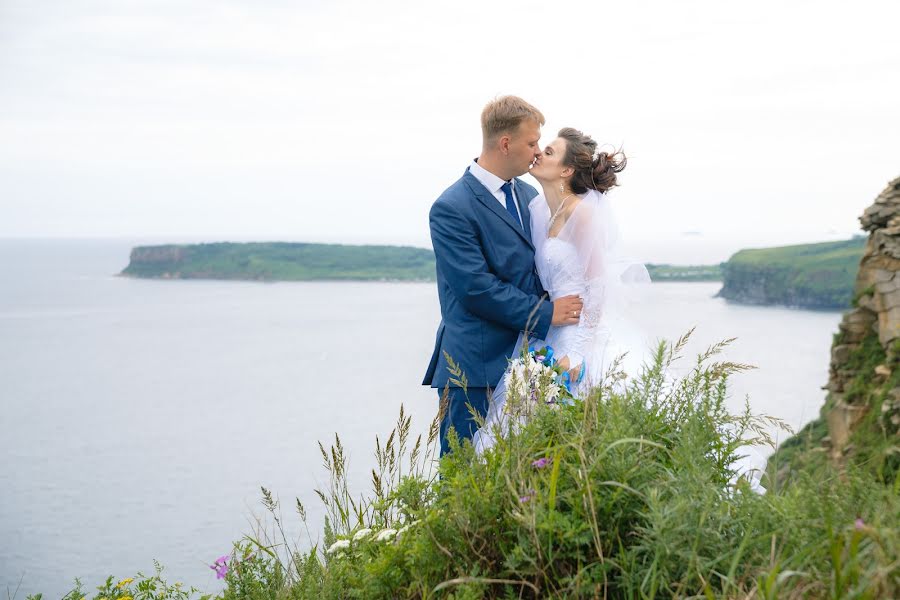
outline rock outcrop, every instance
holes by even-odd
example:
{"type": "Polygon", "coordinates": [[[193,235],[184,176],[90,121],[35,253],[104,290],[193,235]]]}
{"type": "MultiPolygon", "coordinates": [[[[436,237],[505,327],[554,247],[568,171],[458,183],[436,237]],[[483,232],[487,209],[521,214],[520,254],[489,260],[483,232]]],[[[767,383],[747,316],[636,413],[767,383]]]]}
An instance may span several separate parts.
{"type": "Polygon", "coordinates": [[[860,218],[863,230],[870,233],[859,268],[854,291],[855,307],[844,315],[832,348],[828,382],[825,387],[829,392],[823,412],[829,437],[823,440],[833,460],[839,462],[854,451],[854,432],[864,424],[900,446],[900,376],[897,372],[900,368],[900,177],[892,181],[860,218]],[[866,419],[874,409],[878,414],[866,419]]]}

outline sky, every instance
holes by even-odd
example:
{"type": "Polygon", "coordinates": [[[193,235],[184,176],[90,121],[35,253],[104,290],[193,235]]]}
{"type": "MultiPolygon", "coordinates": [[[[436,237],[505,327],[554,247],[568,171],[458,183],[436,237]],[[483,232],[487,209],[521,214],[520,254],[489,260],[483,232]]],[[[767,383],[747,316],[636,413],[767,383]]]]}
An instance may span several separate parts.
{"type": "Polygon", "coordinates": [[[900,4],[895,2],[763,1],[501,2],[459,0],[454,2],[231,0],[0,0],[0,237],[151,238],[171,242],[257,239],[429,245],[428,208],[480,151],[479,113],[486,102],[501,94],[518,94],[541,109],[547,118],[541,143],[549,143],[560,126],[578,127],[608,147],[622,147],[630,161],[612,195],[625,238],[663,242],[688,236],[712,240],[807,241],[843,238],[858,230],[858,217],[900,169],[900,4]]]}

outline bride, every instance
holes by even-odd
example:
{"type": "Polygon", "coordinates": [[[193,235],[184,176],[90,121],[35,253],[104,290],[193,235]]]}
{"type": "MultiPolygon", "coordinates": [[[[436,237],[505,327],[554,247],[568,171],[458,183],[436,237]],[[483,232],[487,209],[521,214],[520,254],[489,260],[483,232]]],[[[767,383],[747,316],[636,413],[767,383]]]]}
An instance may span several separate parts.
{"type": "MultiPolygon", "coordinates": [[[[560,366],[569,372],[573,395],[579,396],[601,382],[615,359],[625,353],[616,369],[631,375],[637,374],[641,359],[642,341],[637,331],[624,316],[624,294],[629,284],[650,283],[649,275],[644,265],[627,261],[622,255],[620,237],[606,194],[617,182],[617,174],[625,167],[626,159],[621,152],[608,153],[597,150],[597,144],[592,138],[573,128],[563,128],[535,162],[530,171],[544,191],[530,202],[532,234],[538,275],[551,300],[573,294],[581,296],[584,304],[578,326],[551,327],[546,339],[531,345],[550,345],[560,366]]],[[[496,431],[504,429],[506,390],[502,379],[492,397],[484,426],[473,436],[473,444],[479,453],[493,445],[496,431]]],[[[522,338],[516,347],[522,348],[522,338]]]]}

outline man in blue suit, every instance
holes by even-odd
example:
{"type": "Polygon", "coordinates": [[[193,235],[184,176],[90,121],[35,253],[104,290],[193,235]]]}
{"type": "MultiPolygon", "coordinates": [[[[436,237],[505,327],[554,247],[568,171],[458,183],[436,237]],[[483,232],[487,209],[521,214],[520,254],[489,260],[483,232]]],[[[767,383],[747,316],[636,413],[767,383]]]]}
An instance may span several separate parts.
{"type": "Polygon", "coordinates": [[[441,194],[430,210],[430,229],[436,260],[437,282],[442,319],[437,332],[435,349],[422,384],[446,391],[446,403],[441,424],[441,456],[449,450],[448,436],[451,426],[460,439],[470,439],[478,428],[466,404],[470,404],[484,418],[488,405],[487,389],[496,387],[504,373],[521,330],[543,339],[552,325],[577,325],[582,307],[581,298],[570,296],[550,301],[545,296],[535,269],[528,205],[538,191],[516,177],[525,174],[541,151],[538,144],[544,117],[536,108],[516,96],[503,96],[487,104],[481,115],[483,150],[462,177],[441,194]],[[448,356],[457,364],[468,381],[465,391],[449,370],[448,356]]]}

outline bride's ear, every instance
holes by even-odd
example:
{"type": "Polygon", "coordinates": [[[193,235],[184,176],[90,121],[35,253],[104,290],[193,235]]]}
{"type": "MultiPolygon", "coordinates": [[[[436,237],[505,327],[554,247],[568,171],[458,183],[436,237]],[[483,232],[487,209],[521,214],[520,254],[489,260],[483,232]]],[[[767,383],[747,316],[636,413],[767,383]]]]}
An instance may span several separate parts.
{"type": "Polygon", "coordinates": [[[574,168],[570,167],[565,167],[560,174],[561,178],[566,179],[567,179],[571,178],[574,174],[574,168]]]}

